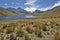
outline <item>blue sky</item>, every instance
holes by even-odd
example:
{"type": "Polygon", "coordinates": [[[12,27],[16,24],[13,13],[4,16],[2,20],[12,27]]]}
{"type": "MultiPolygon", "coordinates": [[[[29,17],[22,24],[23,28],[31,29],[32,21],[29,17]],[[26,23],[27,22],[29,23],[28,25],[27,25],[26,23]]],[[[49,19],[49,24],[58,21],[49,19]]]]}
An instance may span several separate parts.
{"type": "Polygon", "coordinates": [[[60,6],[60,0],[0,0],[0,7],[10,8],[8,7],[15,8],[19,8],[19,7],[24,9],[24,10],[32,12],[38,9],[39,10],[43,11],[54,8],[54,7],[59,6],[60,6]]]}

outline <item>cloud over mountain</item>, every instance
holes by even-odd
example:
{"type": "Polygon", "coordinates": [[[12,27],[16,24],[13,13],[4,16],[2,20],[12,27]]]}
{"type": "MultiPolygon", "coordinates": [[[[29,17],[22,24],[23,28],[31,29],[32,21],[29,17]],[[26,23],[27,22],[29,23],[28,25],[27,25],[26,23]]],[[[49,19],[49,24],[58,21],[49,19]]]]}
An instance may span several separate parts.
{"type": "Polygon", "coordinates": [[[55,6],[60,6],[60,1],[59,1],[53,5],[52,8],[57,7],[55,6]]]}
{"type": "Polygon", "coordinates": [[[36,8],[34,7],[29,7],[31,8],[27,7],[26,6],[25,10],[28,11],[32,12],[36,10],[36,8]]]}
{"type": "Polygon", "coordinates": [[[38,9],[38,10],[43,11],[45,11],[53,8],[57,6],[60,6],[60,1],[58,1],[58,2],[53,5],[53,6],[45,8],[38,9]]]}
{"type": "Polygon", "coordinates": [[[28,11],[32,12],[36,10],[36,9],[39,7],[35,5],[35,2],[38,0],[26,0],[25,6],[26,5],[30,6],[28,7],[26,7],[25,10],[28,11]]]}
{"type": "MultiPolygon", "coordinates": [[[[30,7],[26,7],[25,10],[28,11],[32,12],[38,9],[38,10],[43,11],[45,11],[53,8],[57,6],[60,6],[60,1],[58,1],[60,0],[56,1],[52,6],[51,3],[48,3],[49,0],[48,1],[46,0],[47,2],[47,4],[42,3],[38,4],[40,5],[35,4],[39,2],[36,2],[40,0],[26,0],[25,6],[26,5],[27,5],[30,7]],[[51,5],[46,7],[41,5],[48,5],[48,4],[51,5]],[[41,6],[42,6],[42,7],[41,8],[41,6]]],[[[45,0],[41,1],[44,2],[44,1],[45,0]]],[[[51,0],[51,1],[52,1],[53,0],[51,0]]]]}

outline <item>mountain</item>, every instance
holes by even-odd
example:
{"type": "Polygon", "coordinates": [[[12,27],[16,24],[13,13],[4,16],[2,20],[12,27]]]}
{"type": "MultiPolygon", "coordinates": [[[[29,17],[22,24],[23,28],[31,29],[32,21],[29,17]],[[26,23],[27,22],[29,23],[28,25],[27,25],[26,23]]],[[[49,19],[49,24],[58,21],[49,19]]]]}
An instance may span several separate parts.
{"type": "Polygon", "coordinates": [[[18,9],[12,8],[8,8],[8,10],[10,10],[15,13],[26,15],[31,15],[32,13],[25,10],[21,8],[16,8],[18,9]]]}
{"type": "Polygon", "coordinates": [[[5,8],[0,7],[0,16],[9,16],[18,15],[16,14],[15,14],[5,8]]]}
{"type": "Polygon", "coordinates": [[[12,8],[8,8],[8,10],[10,10],[12,12],[21,16],[23,15],[27,15],[29,14],[24,14],[28,12],[23,9],[18,9],[12,8]]]}
{"type": "Polygon", "coordinates": [[[32,15],[32,12],[29,12],[21,8],[18,8],[17,11],[21,11],[20,12],[25,14],[32,15]]]}
{"type": "Polygon", "coordinates": [[[32,15],[42,17],[60,17],[60,6],[58,6],[52,9],[47,11],[43,11],[37,10],[35,12],[31,13],[32,12],[28,12],[25,10],[20,8],[14,9],[16,8],[4,8],[0,7],[0,17],[5,16],[23,16],[24,14],[24,16],[28,15],[32,15]]]}
{"type": "Polygon", "coordinates": [[[19,8],[16,10],[22,13],[28,14],[28,12],[21,8],[19,8]]]}
{"type": "Polygon", "coordinates": [[[38,14],[43,12],[44,11],[37,10],[32,13],[34,14],[38,14]]]}
{"type": "Polygon", "coordinates": [[[28,12],[23,9],[19,8],[20,9],[10,8],[4,8],[0,7],[0,17],[5,16],[16,16],[20,15],[18,16],[28,15],[28,12]]]}
{"type": "Polygon", "coordinates": [[[42,12],[37,12],[36,14],[36,11],[34,15],[33,13],[33,15],[41,17],[60,17],[60,6],[58,6],[50,10],[42,12]]]}

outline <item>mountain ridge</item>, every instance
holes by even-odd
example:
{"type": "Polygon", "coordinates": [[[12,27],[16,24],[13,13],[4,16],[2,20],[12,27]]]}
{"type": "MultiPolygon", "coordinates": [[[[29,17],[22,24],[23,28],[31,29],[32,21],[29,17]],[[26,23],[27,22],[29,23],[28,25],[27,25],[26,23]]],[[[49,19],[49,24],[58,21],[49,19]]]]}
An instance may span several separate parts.
{"type": "Polygon", "coordinates": [[[60,6],[58,6],[50,10],[45,11],[41,13],[37,13],[33,14],[36,16],[45,17],[60,17],[60,6]]]}
{"type": "Polygon", "coordinates": [[[20,8],[14,9],[16,8],[6,8],[0,7],[0,17],[3,16],[24,16],[28,15],[41,16],[49,16],[49,15],[53,16],[54,15],[55,17],[56,14],[60,15],[60,6],[58,6],[50,10],[44,11],[37,10],[32,13],[31,12],[27,12],[26,10],[20,8]]]}

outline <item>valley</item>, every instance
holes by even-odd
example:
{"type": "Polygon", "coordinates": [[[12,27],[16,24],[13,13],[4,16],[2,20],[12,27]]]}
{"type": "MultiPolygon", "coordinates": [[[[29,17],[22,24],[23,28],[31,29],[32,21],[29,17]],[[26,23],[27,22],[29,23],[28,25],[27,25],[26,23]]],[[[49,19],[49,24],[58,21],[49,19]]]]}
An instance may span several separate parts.
{"type": "Polygon", "coordinates": [[[0,40],[60,40],[60,7],[58,7],[60,6],[56,7],[53,9],[46,11],[42,12],[38,11],[36,13],[36,11],[32,14],[31,15],[28,11],[27,13],[26,11],[19,8],[19,10],[13,9],[12,9],[8,8],[10,9],[0,8],[0,40]]]}

